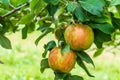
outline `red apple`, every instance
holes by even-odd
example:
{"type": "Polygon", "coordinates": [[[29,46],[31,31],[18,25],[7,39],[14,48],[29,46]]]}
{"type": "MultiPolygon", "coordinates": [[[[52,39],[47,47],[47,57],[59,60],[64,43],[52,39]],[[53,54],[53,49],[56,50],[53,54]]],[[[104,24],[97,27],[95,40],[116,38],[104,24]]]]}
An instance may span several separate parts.
{"type": "Polygon", "coordinates": [[[61,48],[59,47],[55,47],[57,48],[52,49],[49,55],[48,59],[49,65],[53,70],[58,71],[65,73],[69,73],[74,66],[76,61],[76,55],[72,50],[68,52],[62,53],[61,52],[61,48]]]}
{"type": "Polygon", "coordinates": [[[71,49],[78,51],[84,50],[89,48],[92,44],[94,40],[94,35],[93,31],[88,25],[78,24],[72,24],[66,28],[64,35],[64,37],[66,41],[71,47],[71,49]]]}

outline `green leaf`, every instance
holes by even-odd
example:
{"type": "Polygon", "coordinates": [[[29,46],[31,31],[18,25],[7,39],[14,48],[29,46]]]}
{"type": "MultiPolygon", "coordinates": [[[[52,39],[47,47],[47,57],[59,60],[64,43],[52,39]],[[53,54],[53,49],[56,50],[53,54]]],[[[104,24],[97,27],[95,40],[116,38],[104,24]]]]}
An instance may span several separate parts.
{"type": "Polygon", "coordinates": [[[77,57],[77,64],[86,71],[87,75],[91,77],[94,77],[88,70],[86,66],[83,62],[81,58],[79,57],[77,57]]]}
{"type": "Polygon", "coordinates": [[[56,71],[54,72],[55,76],[54,80],[64,80],[64,78],[65,78],[67,74],[59,72],[60,71],[56,71]]]}
{"type": "Polygon", "coordinates": [[[35,31],[35,25],[36,27],[35,22],[31,22],[31,23],[26,25],[27,28],[28,26],[28,31],[26,32],[30,33],[34,31],[35,31]]]}
{"type": "Polygon", "coordinates": [[[59,5],[53,5],[49,4],[48,6],[47,4],[47,9],[50,16],[54,17],[54,15],[59,8],[59,5]]]}
{"type": "Polygon", "coordinates": [[[37,28],[37,30],[40,30],[42,32],[48,29],[50,27],[45,26],[47,25],[43,25],[37,28]]]}
{"type": "Polygon", "coordinates": [[[60,28],[56,28],[55,31],[55,36],[58,40],[62,39],[64,31],[63,33],[63,30],[60,28]]]}
{"type": "Polygon", "coordinates": [[[46,3],[42,0],[32,0],[30,4],[30,6],[31,10],[36,14],[34,15],[38,15],[37,16],[42,14],[43,11],[42,10],[46,7],[46,3]],[[41,11],[42,11],[42,12],[41,13],[41,11]]]}
{"type": "Polygon", "coordinates": [[[43,73],[46,68],[49,68],[48,58],[44,59],[43,58],[40,64],[40,71],[43,73]]]}
{"type": "Polygon", "coordinates": [[[49,4],[57,5],[59,2],[59,0],[43,0],[47,3],[51,3],[49,4]]]}
{"type": "Polygon", "coordinates": [[[9,7],[10,1],[11,0],[0,0],[0,4],[1,3],[7,7],[9,7]]]}
{"type": "Polygon", "coordinates": [[[65,8],[61,6],[55,13],[54,16],[55,19],[59,17],[63,12],[65,8]]]}
{"type": "Polygon", "coordinates": [[[120,30],[120,18],[118,18],[112,17],[112,23],[115,28],[120,30]]]}
{"type": "Polygon", "coordinates": [[[0,60],[0,64],[4,64],[4,62],[0,60]]]}
{"type": "Polygon", "coordinates": [[[87,53],[83,51],[80,52],[79,51],[77,55],[83,60],[88,63],[91,63],[93,66],[94,68],[95,66],[93,61],[87,53]]]}
{"type": "Polygon", "coordinates": [[[70,12],[74,12],[74,11],[78,6],[76,2],[68,2],[67,5],[67,10],[70,12]]]}
{"type": "Polygon", "coordinates": [[[48,29],[49,29],[52,24],[50,22],[46,22],[49,20],[44,19],[40,21],[39,20],[39,24],[40,26],[36,29],[39,30],[42,32],[48,29]]]}
{"type": "Polygon", "coordinates": [[[0,8],[0,16],[1,16],[7,13],[9,11],[3,8],[0,8]]]}
{"type": "Polygon", "coordinates": [[[119,18],[120,16],[120,5],[116,5],[115,7],[116,7],[118,14],[119,12],[119,18]]]}
{"type": "Polygon", "coordinates": [[[103,51],[104,49],[105,48],[100,48],[99,50],[99,47],[95,53],[94,53],[93,57],[96,57],[100,55],[100,53],[101,55],[103,51]]]}
{"type": "Polygon", "coordinates": [[[21,21],[20,19],[19,24],[27,24],[31,22],[34,18],[34,14],[32,13],[30,13],[21,18],[21,21]]]}
{"type": "Polygon", "coordinates": [[[67,44],[66,45],[62,47],[61,52],[63,54],[69,52],[70,52],[70,46],[71,45],[67,44]]]}
{"type": "Polygon", "coordinates": [[[54,30],[53,28],[49,28],[44,31],[42,33],[35,41],[35,44],[38,45],[38,42],[46,35],[54,30]]]}
{"type": "Polygon", "coordinates": [[[10,0],[10,2],[13,6],[17,7],[24,4],[30,0],[10,0]]]}
{"type": "Polygon", "coordinates": [[[101,16],[101,11],[102,13],[103,8],[105,5],[105,1],[103,0],[79,0],[79,2],[83,9],[84,9],[94,15],[101,16]]]}
{"type": "Polygon", "coordinates": [[[94,42],[98,48],[102,48],[102,44],[105,42],[111,41],[111,34],[106,34],[102,32],[99,30],[94,30],[94,36],[95,34],[94,42]]]}
{"type": "Polygon", "coordinates": [[[88,16],[90,20],[98,23],[106,23],[111,21],[111,18],[107,16],[104,15],[100,17],[97,17],[95,16],[90,15],[88,16]]]}
{"type": "Polygon", "coordinates": [[[120,0],[111,0],[110,5],[111,6],[120,5],[120,0]]]}
{"type": "Polygon", "coordinates": [[[81,7],[78,7],[76,8],[74,14],[75,12],[75,15],[79,21],[83,21],[81,22],[87,21],[87,18],[81,7]]]}
{"type": "Polygon", "coordinates": [[[23,28],[22,31],[22,39],[26,39],[27,38],[27,34],[28,28],[27,26],[23,28]]]}
{"type": "Polygon", "coordinates": [[[35,9],[38,2],[39,1],[41,0],[33,0],[30,2],[30,6],[31,10],[35,11],[33,10],[35,9]]]}
{"type": "Polygon", "coordinates": [[[11,46],[11,44],[10,40],[6,37],[2,35],[0,35],[0,45],[4,48],[9,49],[13,48],[11,46]]]}
{"type": "Polygon", "coordinates": [[[46,44],[44,46],[45,51],[42,53],[42,57],[44,57],[45,58],[47,54],[48,51],[51,51],[55,46],[56,48],[56,44],[55,41],[51,40],[53,41],[50,41],[46,44]]]}
{"type": "Polygon", "coordinates": [[[10,27],[9,23],[7,22],[10,20],[0,20],[0,23],[2,27],[1,28],[1,33],[0,34],[5,34],[7,31],[8,33],[8,31],[10,27]]]}
{"type": "Polygon", "coordinates": [[[84,80],[83,77],[77,75],[73,75],[69,77],[71,78],[68,80],[84,80]]]}
{"type": "Polygon", "coordinates": [[[107,34],[112,34],[115,30],[113,26],[111,24],[107,23],[102,23],[104,24],[90,24],[90,26],[94,29],[98,29],[103,32],[107,34]]]}

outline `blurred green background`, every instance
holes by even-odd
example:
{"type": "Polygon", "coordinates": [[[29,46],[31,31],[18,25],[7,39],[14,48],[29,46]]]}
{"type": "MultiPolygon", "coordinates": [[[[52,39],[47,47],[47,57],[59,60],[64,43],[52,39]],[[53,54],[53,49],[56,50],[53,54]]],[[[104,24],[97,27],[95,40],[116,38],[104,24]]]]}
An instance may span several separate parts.
{"type": "MultiPolygon", "coordinates": [[[[43,50],[43,45],[47,43],[48,41],[53,40],[54,40],[54,35],[49,34],[44,38],[40,41],[38,46],[35,46],[34,42],[35,40],[39,35],[38,31],[31,34],[29,34],[27,39],[23,40],[21,38],[21,33],[19,32],[17,32],[13,34],[7,34],[7,36],[11,41],[13,49],[12,50],[8,50],[1,47],[0,48],[0,60],[4,62],[4,64],[0,64],[0,80],[54,80],[54,75],[52,70],[50,69],[46,69],[44,73],[40,73],[40,62],[42,58],[41,53],[42,53],[44,49],[43,50]]],[[[95,77],[93,78],[89,77],[85,72],[85,71],[76,65],[76,68],[71,71],[72,74],[76,74],[81,76],[84,77],[84,80],[120,80],[120,50],[118,49],[112,49],[112,50],[109,48],[103,52],[103,54],[96,58],[93,58],[96,68],[93,68],[93,66],[89,64],[86,64],[89,70],[95,77]],[[112,54],[114,52],[117,54],[112,54]]],[[[88,50],[89,55],[92,57],[94,52],[95,51],[88,50]]]]}

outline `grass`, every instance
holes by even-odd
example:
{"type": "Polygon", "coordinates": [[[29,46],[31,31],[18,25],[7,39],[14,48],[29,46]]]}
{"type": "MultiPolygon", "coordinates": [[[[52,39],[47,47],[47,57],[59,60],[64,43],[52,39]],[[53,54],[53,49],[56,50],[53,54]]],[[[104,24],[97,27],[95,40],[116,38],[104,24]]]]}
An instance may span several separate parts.
{"type": "MultiPolygon", "coordinates": [[[[11,50],[7,50],[1,47],[0,48],[0,61],[1,59],[4,63],[5,64],[0,64],[0,80],[52,80],[54,79],[54,75],[52,70],[50,69],[45,70],[45,72],[44,73],[40,73],[40,62],[42,58],[41,55],[42,51],[43,53],[43,48],[42,46],[50,40],[52,40],[54,39],[54,35],[51,36],[51,35],[46,36],[43,40],[40,41],[38,46],[35,46],[34,41],[39,35],[40,34],[36,33],[30,34],[26,40],[22,40],[21,37],[20,33],[16,33],[8,36],[12,43],[13,47],[13,49],[11,50]]],[[[93,58],[94,62],[96,66],[95,70],[90,64],[87,64],[87,66],[90,72],[95,75],[95,78],[92,78],[88,76],[87,75],[84,71],[84,70],[77,66],[76,64],[76,68],[71,71],[72,74],[76,74],[81,76],[84,77],[84,80],[120,80],[120,60],[119,58],[120,56],[119,54],[114,55],[105,51],[102,55],[96,58],[93,58]]],[[[92,53],[89,54],[92,55],[92,53]]]]}

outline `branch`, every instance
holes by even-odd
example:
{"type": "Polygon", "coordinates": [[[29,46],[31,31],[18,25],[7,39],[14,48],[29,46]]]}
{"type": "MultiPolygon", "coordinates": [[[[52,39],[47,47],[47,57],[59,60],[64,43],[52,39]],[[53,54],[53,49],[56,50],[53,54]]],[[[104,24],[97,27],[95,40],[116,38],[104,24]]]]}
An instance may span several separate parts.
{"type": "Polygon", "coordinates": [[[0,19],[4,18],[18,11],[22,8],[28,5],[29,5],[29,3],[25,3],[27,4],[24,4],[16,8],[15,8],[7,13],[1,16],[0,15],[0,19]]]}
{"type": "Polygon", "coordinates": [[[15,9],[15,7],[11,4],[8,5],[13,9],[15,9]]]}

